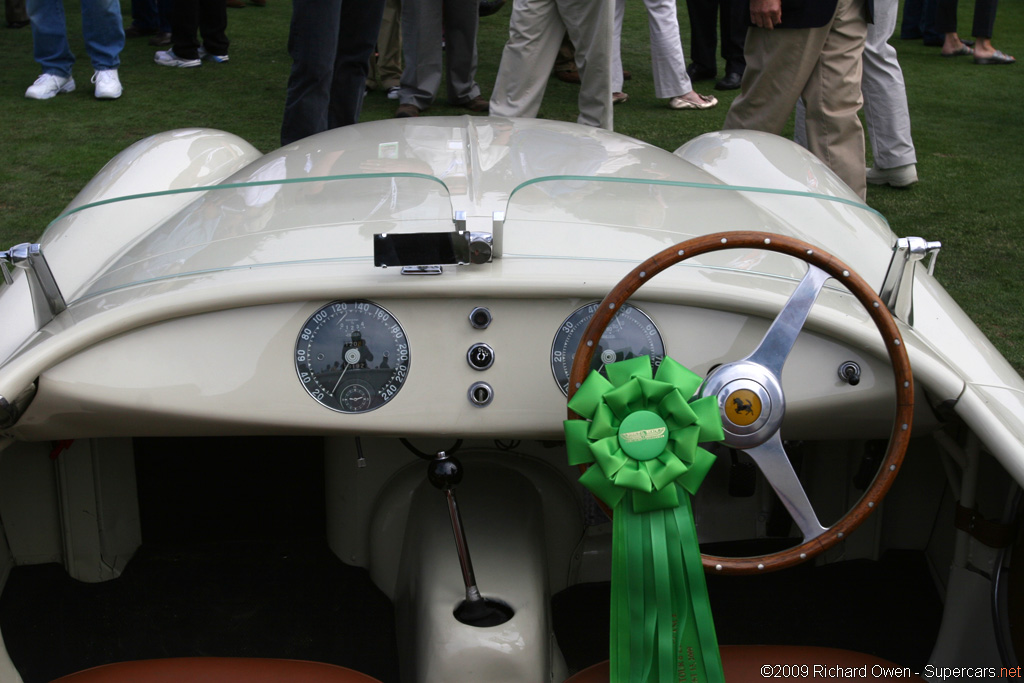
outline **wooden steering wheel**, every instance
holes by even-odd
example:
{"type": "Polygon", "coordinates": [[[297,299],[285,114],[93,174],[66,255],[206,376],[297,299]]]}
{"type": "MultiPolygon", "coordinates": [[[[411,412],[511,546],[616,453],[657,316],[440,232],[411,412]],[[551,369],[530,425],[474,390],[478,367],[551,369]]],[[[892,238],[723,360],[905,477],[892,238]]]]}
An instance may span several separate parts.
{"type": "MultiPolygon", "coordinates": [[[[901,466],[910,437],[913,408],[913,381],[908,357],[899,331],[888,309],[862,278],[836,258],[807,243],[793,238],[761,232],[723,232],[691,239],[661,251],[637,266],[608,293],[589,323],[578,346],[571,369],[569,386],[571,397],[589,373],[592,357],[606,328],[623,303],[646,282],[665,269],[693,256],[729,249],[761,249],[789,255],[807,262],[809,269],[755,350],[746,358],[717,367],[698,390],[700,396],[717,396],[726,435],[725,443],[750,455],[780,498],[804,537],[801,543],[791,548],[759,556],[732,558],[702,555],[704,569],[726,574],[750,574],[785,568],[806,561],[837,544],[864,521],[886,494],[901,466]],[[896,415],[888,446],[879,470],[860,500],[831,527],[822,527],[784,449],[780,433],[785,404],[781,383],[782,369],[815,300],[826,281],[832,278],[842,283],[864,306],[882,337],[895,375],[896,415]]],[[[569,419],[580,418],[569,410],[569,419]]]]}

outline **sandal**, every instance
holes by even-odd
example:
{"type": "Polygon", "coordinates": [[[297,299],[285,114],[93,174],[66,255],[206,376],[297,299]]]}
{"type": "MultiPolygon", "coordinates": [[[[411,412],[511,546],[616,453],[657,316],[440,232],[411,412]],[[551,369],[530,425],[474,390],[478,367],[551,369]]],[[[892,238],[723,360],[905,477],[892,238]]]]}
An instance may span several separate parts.
{"type": "Polygon", "coordinates": [[[679,96],[672,98],[669,102],[669,108],[676,110],[700,110],[709,109],[717,105],[718,101],[714,96],[708,96],[695,93],[700,101],[692,101],[687,99],[683,96],[679,96]]]}
{"type": "Polygon", "coordinates": [[[1012,64],[1016,61],[1014,57],[1008,55],[997,49],[994,54],[988,57],[981,57],[975,56],[974,60],[975,64],[989,65],[1002,64],[1012,64]]]}
{"type": "Polygon", "coordinates": [[[959,49],[953,52],[949,53],[942,52],[941,55],[943,57],[952,57],[973,55],[974,51],[972,47],[969,46],[964,43],[962,43],[959,49]]]}

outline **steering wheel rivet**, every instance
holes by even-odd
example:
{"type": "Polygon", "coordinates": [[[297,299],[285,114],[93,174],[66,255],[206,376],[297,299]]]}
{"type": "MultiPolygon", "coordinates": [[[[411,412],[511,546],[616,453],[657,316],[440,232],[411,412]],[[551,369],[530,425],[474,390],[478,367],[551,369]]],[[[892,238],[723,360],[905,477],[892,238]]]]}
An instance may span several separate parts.
{"type": "Polygon", "coordinates": [[[616,304],[613,302],[609,304],[609,310],[614,310],[616,304]]]}
{"type": "Polygon", "coordinates": [[[842,538],[844,537],[844,533],[843,532],[839,532],[837,535],[837,538],[842,538]]]}
{"type": "Polygon", "coordinates": [[[679,250],[677,253],[678,256],[683,256],[685,252],[684,250],[679,250]]]}
{"type": "Polygon", "coordinates": [[[716,571],[721,571],[723,568],[724,567],[720,564],[717,564],[715,567],[716,571]]]}
{"type": "Polygon", "coordinates": [[[874,506],[874,502],[873,501],[869,501],[868,503],[868,507],[871,508],[875,507],[874,506]]]}
{"type": "Polygon", "coordinates": [[[894,344],[898,347],[901,343],[900,339],[894,339],[894,344]]]}
{"type": "Polygon", "coordinates": [[[766,238],[765,237],[764,242],[766,245],[771,244],[771,240],[770,238],[766,238]]]}
{"type": "Polygon", "coordinates": [[[904,388],[908,388],[910,386],[910,382],[905,380],[903,384],[904,388]]]}
{"type": "Polygon", "coordinates": [[[890,465],[890,471],[895,471],[896,467],[895,465],[890,465]]]}
{"type": "Polygon", "coordinates": [[[721,242],[722,244],[726,244],[728,242],[727,238],[721,238],[721,242]]]}
{"type": "Polygon", "coordinates": [[[805,553],[801,553],[800,555],[800,559],[802,560],[806,560],[807,558],[807,554],[805,553]]]}
{"type": "Polygon", "coordinates": [[[593,340],[587,340],[586,344],[588,348],[593,346],[593,340]]]}
{"type": "Polygon", "coordinates": [[[766,567],[765,566],[764,564],[758,564],[757,568],[759,569],[757,570],[762,570],[766,567]]]}
{"type": "Polygon", "coordinates": [[[903,424],[901,427],[902,431],[906,431],[908,429],[908,425],[907,424],[903,424]]]}
{"type": "Polygon", "coordinates": [[[843,274],[844,277],[849,277],[850,273],[848,270],[843,270],[842,274],[843,274]]]}
{"type": "Polygon", "coordinates": [[[876,309],[880,307],[880,303],[878,301],[874,301],[872,304],[875,309],[876,307],[876,309]]]}

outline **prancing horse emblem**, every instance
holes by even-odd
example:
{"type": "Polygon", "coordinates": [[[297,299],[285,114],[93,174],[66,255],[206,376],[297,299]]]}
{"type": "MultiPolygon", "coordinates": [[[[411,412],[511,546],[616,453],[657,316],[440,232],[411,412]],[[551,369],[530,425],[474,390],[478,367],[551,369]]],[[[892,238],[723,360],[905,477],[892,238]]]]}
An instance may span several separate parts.
{"type": "Polygon", "coordinates": [[[734,412],[738,414],[747,414],[752,415],[754,414],[752,402],[751,401],[738,398],[733,398],[734,408],[734,412]]]}

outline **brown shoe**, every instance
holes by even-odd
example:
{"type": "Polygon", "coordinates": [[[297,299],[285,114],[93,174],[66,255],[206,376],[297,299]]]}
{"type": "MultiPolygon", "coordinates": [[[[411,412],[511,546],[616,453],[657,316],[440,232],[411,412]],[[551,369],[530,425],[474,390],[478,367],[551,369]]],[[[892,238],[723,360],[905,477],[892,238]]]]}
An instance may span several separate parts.
{"type": "Polygon", "coordinates": [[[480,96],[478,96],[460,105],[462,107],[474,113],[489,113],[489,101],[480,96]]]}
{"type": "Polygon", "coordinates": [[[230,8],[242,8],[246,7],[244,0],[226,0],[226,6],[230,8]]]}
{"type": "Polygon", "coordinates": [[[128,38],[134,38],[152,35],[158,32],[156,29],[144,29],[132,24],[124,29],[125,37],[128,38]]]}
{"type": "Polygon", "coordinates": [[[570,84],[580,84],[581,82],[580,76],[578,70],[562,70],[560,71],[555,71],[554,75],[557,79],[570,84]]]}
{"type": "Polygon", "coordinates": [[[152,46],[166,46],[171,44],[172,33],[158,32],[149,39],[148,44],[152,46]]]}
{"type": "Polygon", "coordinates": [[[396,110],[393,118],[406,118],[417,117],[420,115],[420,111],[415,105],[409,104],[400,104],[396,110]]]}

